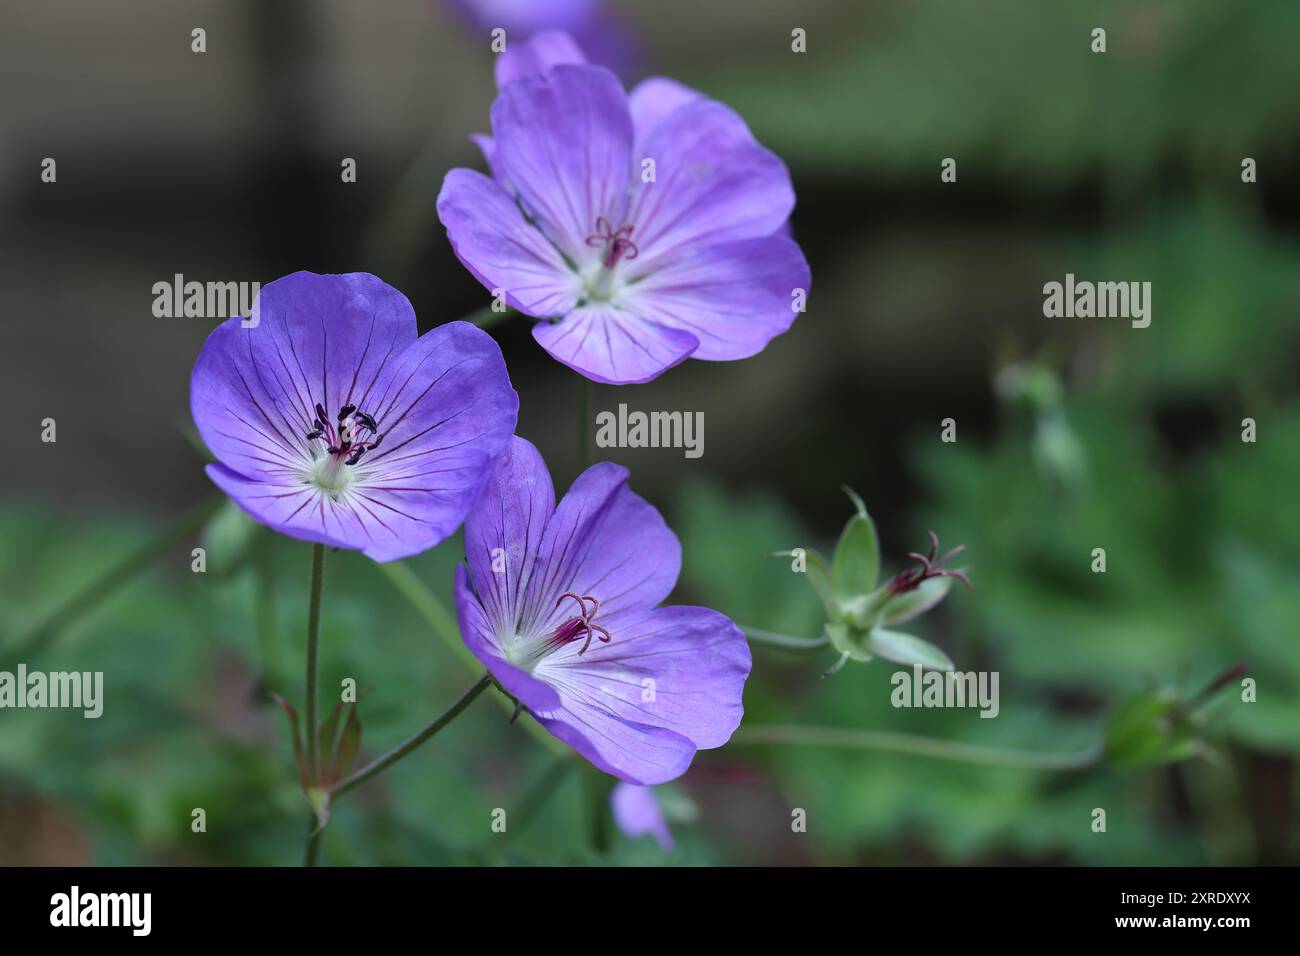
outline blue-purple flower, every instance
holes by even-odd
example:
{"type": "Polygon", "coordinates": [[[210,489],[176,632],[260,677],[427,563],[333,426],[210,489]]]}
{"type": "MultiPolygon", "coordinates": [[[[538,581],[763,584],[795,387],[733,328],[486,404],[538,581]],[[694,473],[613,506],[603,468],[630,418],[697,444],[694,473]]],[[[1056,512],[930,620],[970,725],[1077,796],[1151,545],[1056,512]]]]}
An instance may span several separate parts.
{"type": "Polygon", "coordinates": [[[458,168],[447,174],[436,206],[457,257],[482,283],[516,309],[538,319],[533,336],[553,357],[595,381],[616,384],[646,382],[687,358],[730,360],[753,356],[789,327],[800,310],[810,284],[809,266],[786,228],[795,197],[786,165],[756,141],[743,120],[729,108],[669,79],[651,77],[628,94],[610,71],[583,62],[582,52],[566,33],[546,32],[499,55],[496,67],[499,93],[491,112],[493,137],[480,139],[493,176],[458,168]]]}
{"type": "Polygon", "coordinates": [[[593,61],[622,73],[639,59],[638,41],[602,0],[447,0],[448,4],[487,41],[494,29],[505,29],[508,51],[512,43],[524,41],[545,30],[563,30],[576,37],[593,61]]]}
{"type": "Polygon", "coordinates": [[[674,848],[675,842],[663,810],[653,787],[643,786],[620,782],[612,788],[610,796],[611,811],[616,824],[624,835],[634,840],[646,835],[652,836],[663,852],[669,852],[674,848]]]}
{"type": "Polygon", "coordinates": [[[326,275],[298,272],[264,286],[254,306],[253,323],[233,317],[210,333],[192,373],[191,410],[199,433],[218,461],[206,469],[211,479],[253,518],[291,537],[360,551],[380,562],[421,553],[457,530],[486,479],[491,462],[515,430],[518,402],[498,347],[488,334],[465,322],[448,323],[419,337],[413,308],[402,294],[370,274],[326,275]]]}
{"type": "Polygon", "coordinates": [[[579,476],[558,506],[548,470],[534,446],[515,437],[493,466],[491,476],[465,522],[466,567],[457,568],[456,604],[463,639],[500,685],[553,735],[571,746],[598,768],[631,783],[658,784],[683,774],[697,750],[723,746],[741,721],[743,687],[752,665],[747,641],[735,625],[719,612],[701,607],[659,606],[673,588],[680,569],[680,543],[656,510],[627,488],[627,470],[611,463],[598,463],[579,476]]]}

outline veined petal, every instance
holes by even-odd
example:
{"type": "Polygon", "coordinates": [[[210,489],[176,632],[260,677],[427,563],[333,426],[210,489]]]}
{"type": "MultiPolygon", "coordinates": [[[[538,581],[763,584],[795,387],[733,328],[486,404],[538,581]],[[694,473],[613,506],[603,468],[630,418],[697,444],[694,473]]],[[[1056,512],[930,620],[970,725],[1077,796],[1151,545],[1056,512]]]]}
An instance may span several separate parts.
{"type": "Polygon", "coordinates": [[[605,618],[621,610],[651,607],[664,599],[675,584],[680,570],[681,544],[655,508],[627,487],[628,470],[604,461],[593,466],[577,478],[547,524],[537,551],[537,563],[525,591],[525,608],[520,631],[530,637],[550,632],[575,613],[571,602],[556,606],[558,597],[567,592],[596,598],[601,605],[593,620],[601,625],[605,618]]]}
{"type": "Polygon", "coordinates": [[[603,252],[586,240],[599,232],[597,220],[602,218],[615,230],[622,225],[632,171],[632,125],[624,92],[616,76],[601,67],[574,64],[555,67],[547,72],[508,83],[491,108],[497,174],[519,197],[526,212],[566,256],[579,267],[599,261],[603,252]]]}
{"type": "Polygon", "coordinates": [[[457,566],[455,581],[455,599],[458,622],[464,642],[502,687],[533,714],[553,712],[561,706],[558,694],[548,685],[534,677],[507,659],[497,632],[497,622],[492,620],[470,588],[469,576],[463,566],[457,566]]]}
{"type": "Polygon", "coordinates": [[[663,783],[681,776],[688,768],[697,748],[691,741],[674,732],[655,727],[626,723],[601,706],[578,701],[566,701],[563,707],[552,713],[534,712],[534,716],[554,736],[568,744],[599,769],[628,782],[646,785],[663,783]]]}
{"type": "Polygon", "coordinates": [[[378,539],[362,549],[377,561],[391,560],[421,551],[446,538],[460,526],[487,478],[493,460],[509,440],[516,424],[518,397],[511,386],[499,347],[488,334],[467,322],[452,322],[431,330],[405,351],[358,401],[361,406],[372,411],[383,437],[381,446],[369,452],[353,467],[355,475],[343,495],[363,517],[392,535],[393,542],[378,539]]]}
{"type": "Polygon", "coordinates": [[[515,202],[496,181],[469,169],[453,169],[446,175],[436,208],[457,257],[488,290],[502,290],[508,303],[523,312],[539,317],[563,315],[573,308],[581,285],[577,276],[545,235],[525,219],[515,202]]]}
{"type": "Polygon", "coordinates": [[[650,135],[662,120],[677,109],[704,98],[703,94],[679,82],[666,77],[649,77],[632,89],[628,95],[628,104],[634,127],[635,141],[635,160],[638,165],[645,156],[645,145],[650,135]]]}
{"type": "Polygon", "coordinates": [[[672,259],[710,245],[764,237],[777,232],[794,207],[794,193],[786,166],[776,155],[756,142],[743,120],[733,110],[713,100],[703,99],[674,109],[656,125],[640,150],[656,162],[656,181],[645,183],[638,179],[626,219],[635,225],[634,239],[640,252],[635,260],[627,262],[627,278],[648,275],[672,259]]]}
{"type": "Polygon", "coordinates": [[[561,30],[543,30],[532,35],[527,41],[520,43],[507,42],[507,49],[496,57],[494,65],[494,75],[498,90],[503,89],[510,81],[541,74],[558,65],[565,64],[587,64],[587,59],[573,37],[561,30]]]}
{"type": "Polygon", "coordinates": [[[191,377],[191,411],[201,438],[218,459],[245,476],[262,476],[279,482],[300,474],[311,458],[306,434],[313,430],[316,402],[335,410],[375,379],[394,356],[401,354],[417,337],[416,318],[406,297],[369,274],[327,275],[299,272],[267,284],[257,297],[252,314],[257,323],[247,329],[240,318],[229,319],[209,334],[191,377]]]}
{"type": "Polygon", "coordinates": [[[797,315],[793,293],[800,288],[806,294],[810,286],[810,269],[798,245],[782,233],[764,238],[706,247],[672,261],[619,293],[619,306],[656,325],[688,332],[700,342],[692,357],[709,360],[729,360],[750,357],[763,349],[771,339],[787,330],[797,315]]]}
{"type": "Polygon", "coordinates": [[[743,714],[742,691],[751,668],[751,656],[746,638],[724,614],[702,607],[671,606],[613,612],[601,622],[612,636],[609,643],[594,642],[580,655],[577,643],[565,646],[540,662],[534,674],[557,689],[566,707],[577,701],[604,708],[626,722],[666,729],[689,739],[701,750],[723,746],[737,727],[743,714]]]}
{"type": "Polygon", "coordinates": [[[261,478],[251,479],[219,462],[206,465],[205,472],[218,487],[255,520],[289,537],[336,547],[354,549],[358,547],[344,532],[344,521],[336,504],[325,494],[299,480],[276,482],[261,478]]]}
{"type": "Polygon", "coordinates": [[[517,633],[523,613],[525,589],[534,567],[547,523],[555,509],[555,495],[550,475],[537,449],[525,439],[513,437],[495,461],[486,484],[465,522],[465,554],[474,586],[497,640],[512,639],[517,633]]]}
{"type": "Polygon", "coordinates": [[[551,356],[593,381],[610,384],[630,384],[647,382],[688,358],[696,351],[699,341],[693,333],[642,319],[633,313],[607,304],[596,303],[573,309],[562,321],[537,323],[533,330],[533,336],[551,356]]]}

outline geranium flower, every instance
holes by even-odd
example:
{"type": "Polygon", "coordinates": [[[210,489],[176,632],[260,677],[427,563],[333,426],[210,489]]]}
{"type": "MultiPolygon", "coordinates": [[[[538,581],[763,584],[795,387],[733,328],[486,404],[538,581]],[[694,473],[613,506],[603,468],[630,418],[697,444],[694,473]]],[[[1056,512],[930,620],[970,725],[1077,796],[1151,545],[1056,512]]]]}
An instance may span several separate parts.
{"type": "Polygon", "coordinates": [[[598,463],[580,475],[558,506],[549,474],[536,448],[516,436],[494,464],[490,479],[465,523],[466,566],[457,569],[456,602],[462,638],[505,691],[553,734],[602,770],[632,783],[661,783],[685,772],[697,750],[719,747],[729,739],[744,713],[740,697],[752,663],[746,639],[722,613],[702,607],[658,606],[674,586],[680,569],[680,543],[654,508],[627,488],[627,470],[611,463],[598,463]]]}
{"type": "Polygon", "coordinates": [[[402,294],[370,274],[324,275],[298,272],[264,286],[254,306],[255,325],[232,317],[209,334],[191,376],[191,407],[197,430],[218,461],[206,467],[208,476],[253,518],[290,537],[361,551],[377,561],[395,560],[431,548],[456,530],[485,481],[491,461],[514,432],[518,403],[498,347],[485,332],[463,321],[445,324],[419,337],[413,308],[402,294]]]}
{"type": "Polygon", "coordinates": [[[620,782],[612,788],[610,796],[611,811],[616,824],[625,836],[634,840],[645,835],[651,835],[662,851],[669,852],[674,848],[675,842],[662,808],[653,788],[620,782]]]}
{"type": "Polygon", "coordinates": [[[499,28],[506,30],[507,52],[514,43],[523,41],[545,30],[564,30],[576,37],[594,61],[622,73],[636,64],[639,59],[639,44],[616,11],[611,11],[602,0],[447,0],[447,4],[487,43],[492,31],[499,28]]]}
{"type": "Polygon", "coordinates": [[[670,80],[653,77],[626,94],[612,72],[584,63],[575,42],[565,34],[550,31],[509,49],[497,59],[498,96],[491,110],[493,137],[481,140],[494,176],[459,168],[448,172],[436,206],[457,257],[482,283],[516,309],[538,319],[533,336],[554,357],[594,381],[616,384],[647,382],[688,357],[728,361],[753,356],[792,323],[811,282],[807,262],[784,228],[795,201],[789,174],[779,158],[757,143],[742,119],[729,108],[670,80]]]}

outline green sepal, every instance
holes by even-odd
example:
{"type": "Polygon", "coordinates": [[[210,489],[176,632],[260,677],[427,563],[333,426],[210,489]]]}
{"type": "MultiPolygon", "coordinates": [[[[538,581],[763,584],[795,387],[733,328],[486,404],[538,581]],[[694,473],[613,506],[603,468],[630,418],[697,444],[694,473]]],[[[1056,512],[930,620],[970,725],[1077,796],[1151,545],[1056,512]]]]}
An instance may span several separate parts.
{"type": "Polygon", "coordinates": [[[950,658],[939,648],[929,642],[908,634],[876,627],[869,634],[865,643],[866,648],[877,656],[895,663],[910,665],[941,671],[954,671],[954,665],[950,658]]]}
{"type": "Polygon", "coordinates": [[[858,662],[867,662],[871,660],[873,655],[867,648],[866,643],[867,632],[860,629],[847,622],[828,622],[825,627],[825,631],[833,647],[842,654],[858,662]]]}
{"type": "Polygon", "coordinates": [[[934,577],[923,581],[913,590],[889,598],[881,605],[878,620],[879,624],[890,626],[910,620],[929,610],[938,604],[946,597],[952,586],[954,579],[949,577],[934,577]]]}
{"type": "Polygon", "coordinates": [[[872,518],[863,513],[859,513],[850,518],[843,530],[836,547],[832,569],[832,581],[834,593],[841,600],[868,593],[875,587],[879,571],[880,559],[878,539],[872,518]]]}
{"type": "MultiPolygon", "coordinates": [[[[824,557],[814,548],[803,548],[805,567],[804,573],[820,599],[828,619],[834,620],[840,616],[840,610],[831,583],[831,575],[824,557]]],[[[795,557],[794,550],[773,552],[774,557],[795,557]]]]}

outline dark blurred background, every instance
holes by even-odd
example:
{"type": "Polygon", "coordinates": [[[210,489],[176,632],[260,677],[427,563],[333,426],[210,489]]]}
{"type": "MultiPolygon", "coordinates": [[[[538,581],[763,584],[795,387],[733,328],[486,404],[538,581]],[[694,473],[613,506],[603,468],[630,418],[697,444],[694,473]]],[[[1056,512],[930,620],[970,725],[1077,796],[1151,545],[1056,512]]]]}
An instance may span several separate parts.
{"type": "MultiPolygon", "coordinates": [[[[746,721],[883,728],[1011,747],[1066,751],[1089,746],[1122,696],[1151,685],[1195,689],[1238,660],[1249,659],[1259,702],[1228,692],[1211,720],[1212,759],[1146,770],[1047,774],[857,752],[736,746],[704,755],[670,793],[680,844],[666,859],[649,842],[618,841],[611,858],[627,862],[1296,863],[1300,737],[1300,254],[1300,57],[1300,4],[1277,2],[778,2],[610,4],[638,51],[624,76],[668,74],[732,105],[789,165],[799,199],[792,226],[814,270],[808,312],[759,356],[739,363],[687,362],[647,386],[596,388],[596,407],[704,411],[705,455],[693,461],[672,450],[615,451],[637,490],[663,509],[686,548],[680,600],[716,606],[744,623],[811,636],[821,627],[813,592],[768,552],[800,545],[828,548],[850,511],[841,483],[861,492],[880,526],[889,574],[936,529],[946,543],[964,542],[974,587],[916,625],[964,668],[1001,672],[1002,715],[893,710],[886,662],[819,676],[829,662],[756,651],[746,721]],[[1082,279],[1152,282],[1152,324],[1043,318],[1042,285],[1070,272],[1082,279]],[[808,809],[809,833],[790,833],[790,807],[808,809]],[[1090,832],[1091,808],[1109,807],[1109,832],[1090,832]],[[1089,572],[1092,548],[1108,549],[1107,575],[1089,572]],[[957,183],[940,182],[943,158],[957,159],[957,183]],[[790,52],[793,28],[807,30],[807,53],[790,52]],[[1242,418],[1256,419],[1258,442],[1241,442],[1242,418]],[[1258,183],[1242,183],[1242,158],[1257,161],[1258,183]],[[952,417],[959,441],[940,442],[940,420],[952,417]],[[1107,53],[1090,51],[1096,26],[1107,29],[1107,53]]],[[[487,294],[453,257],[433,205],[446,170],[483,164],[467,135],[488,130],[492,62],[484,30],[438,1],[0,2],[0,360],[9,436],[0,463],[0,651],[9,648],[89,581],[211,490],[188,432],[189,370],[213,322],[152,316],[155,281],[269,281],[296,270],[373,272],[411,298],[423,330],[483,307],[487,294]],[[340,182],[342,158],[357,160],[357,183],[340,182]],[[57,420],[57,444],[40,442],[42,419],[57,420]],[[42,158],[57,159],[57,183],[41,182],[42,158]],[[190,52],[193,28],[206,29],[207,53],[190,52]]],[[[202,533],[210,571],[194,576],[182,546],[51,643],[29,667],[106,671],[106,714],[98,722],[57,711],[0,713],[0,862],[291,862],[300,849],[301,814],[281,719],[262,691],[299,698],[308,548],[253,528],[230,508],[202,533]],[[190,810],[207,807],[209,832],[190,833],[190,810]]],[[[581,782],[573,773],[506,850],[491,844],[489,809],[519,801],[557,758],[484,703],[434,745],[340,808],[324,842],[335,863],[554,862],[584,858],[581,782]]],[[[473,677],[368,561],[342,553],[332,561],[327,595],[325,682],[357,677],[370,752],[400,740],[473,677]]],[[[521,397],[520,433],[538,444],[562,487],[576,474],[576,382],[516,322],[493,327],[521,397]]],[[[431,589],[447,594],[458,542],[409,563],[431,589]]]]}

